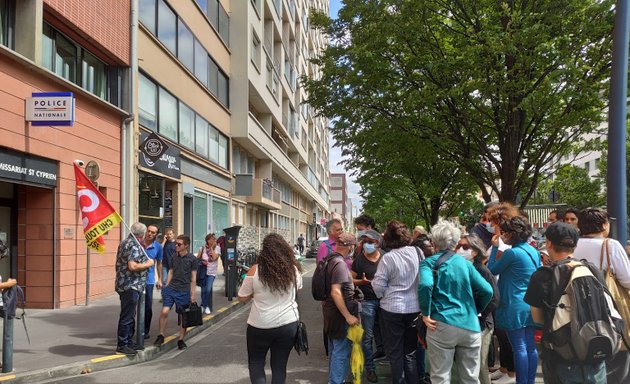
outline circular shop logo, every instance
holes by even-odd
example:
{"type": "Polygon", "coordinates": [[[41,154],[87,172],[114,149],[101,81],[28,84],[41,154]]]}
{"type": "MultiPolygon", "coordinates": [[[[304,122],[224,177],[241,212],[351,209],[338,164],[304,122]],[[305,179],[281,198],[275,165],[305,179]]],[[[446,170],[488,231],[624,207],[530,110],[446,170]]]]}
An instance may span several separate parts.
{"type": "Polygon", "coordinates": [[[159,157],[161,154],[163,150],[163,146],[162,142],[158,139],[151,138],[146,141],[145,146],[145,150],[147,155],[153,157],[159,157]]]}

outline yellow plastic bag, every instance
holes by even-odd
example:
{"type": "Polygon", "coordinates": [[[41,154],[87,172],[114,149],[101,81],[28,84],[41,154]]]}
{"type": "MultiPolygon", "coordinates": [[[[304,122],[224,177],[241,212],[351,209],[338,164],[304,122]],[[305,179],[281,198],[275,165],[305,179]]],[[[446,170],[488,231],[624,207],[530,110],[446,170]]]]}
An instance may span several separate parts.
{"type": "Polygon", "coordinates": [[[361,376],[364,366],[364,357],[361,343],[364,331],[360,324],[349,327],[347,337],[352,342],[351,363],[351,370],[353,377],[353,384],[361,384],[361,376]]]}

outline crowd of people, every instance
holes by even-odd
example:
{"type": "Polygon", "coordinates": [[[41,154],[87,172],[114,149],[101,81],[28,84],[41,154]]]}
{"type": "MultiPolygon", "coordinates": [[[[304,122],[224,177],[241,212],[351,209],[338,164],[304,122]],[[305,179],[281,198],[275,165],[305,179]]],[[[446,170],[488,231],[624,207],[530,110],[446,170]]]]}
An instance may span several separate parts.
{"type": "MultiPolygon", "coordinates": [[[[552,326],[557,305],[554,301],[557,289],[555,267],[566,264],[589,266],[605,291],[602,272],[611,271],[620,286],[630,290],[630,263],[627,252],[619,242],[609,237],[610,219],[606,211],[596,208],[550,212],[543,242],[532,239],[533,229],[524,213],[509,203],[491,203],[486,205],[479,222],[468,231],[455,222],[444,220],[432,226],[429,232],[419,225],[411,231],[402,223],[393,219],[379,232],[372,217],[363,215],[355,219],[356,234],[345,232],[341,221],[332,218],[325,226],[329,237],[320,244],[317,255],[318,268],[323,268],[326,295],[321,304],[324,327],[324,344],[328,358],[330,384],[343,384],[349,379],[352,342],[347,338],[349,327],[360,324],[363,329],[364,378],[369,382],[379,382],[375,361],[383,357],[389,362],[392,383],[433,383],[534,384],[539,363],[546,383],[630,383],[630,354],[626,348],[613,348],[613,353],[601,360],[573,361],[554,349],[552,326]]],[[[167,317],[174,304],[178,313],[195,300],[197,280],[202,278],[201,304],[207,314],[212,312],[212,285],[217,273],[221,250],[214,233],[206,236],[205,243],[194,256],[190,249],[190,238],[167,229],[162,245],[156,239],[158,227],[136,223],[118,249],[116,287],[121,303],[117,352],[131,355],[143,348],[134,342],[134,323],[135,309],[141,292],[147,291],[144,335],[149,339],[153,287],[162,290],[162,307],[156,346],[163,344],[167,317]],[[202,276],[198,276],[198,265],[204,266],[202,276]]],[[[252,303],[247,323],[247,350],[251,383],[265,383],[265,361],[271,351],[272,383],[285,383],[287,361],[294,344],[300,319],[297,301],[298,290],[302,288],[302,271],[292,246],[277,233],[265,236],[256,264],[248,271],[238,293],[238,300],[252,303]]],[[[186,328],[181,328],[178,343],[180,349],[185,348],[186,328]]],[[[615,312],[612,303],[608,312],[615,312]]]]}

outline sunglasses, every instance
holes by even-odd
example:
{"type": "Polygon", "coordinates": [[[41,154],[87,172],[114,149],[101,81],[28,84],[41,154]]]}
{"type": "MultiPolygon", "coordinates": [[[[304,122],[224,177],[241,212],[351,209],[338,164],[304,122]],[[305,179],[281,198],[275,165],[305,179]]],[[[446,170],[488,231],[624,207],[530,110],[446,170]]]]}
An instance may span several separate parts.
{"type": "Polygon", "coordinates": [[[471,248],[470,245],[466,244],[458,244],[456,247],[456,249],[463,248],[465,250],[469,250],[471,248]]]}
{"type": "Polygon", "coordinates": [[[185,244],[181,242],[176,242],[175,245],[178,246],[182,246],[185,244]]]}

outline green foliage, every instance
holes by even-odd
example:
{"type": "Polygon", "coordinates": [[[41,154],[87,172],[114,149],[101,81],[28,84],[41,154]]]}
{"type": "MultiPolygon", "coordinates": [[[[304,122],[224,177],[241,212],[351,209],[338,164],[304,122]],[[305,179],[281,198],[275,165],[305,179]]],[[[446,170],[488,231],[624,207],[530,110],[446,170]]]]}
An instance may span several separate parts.
{"type": "Polygon", "coordinates": [[[554,187],[559,196],[557,203],[564,203],[571,207],[581,209],[589,207],[599,207],[605,205],[605,200],[601,192],[601,181],[597,178],[591,180],[585,168],[568,165],[564,165],[556,172],[554,180],[548,179],[540,183],[536,197],[532,202],[540,204],[551,203],[548,197],[554,187]]]}
{"type": "MultiPolygon", "coordinates": [[[[428,158],[414,165],[418,168],[447,161],[452,172],[452,179],[470,179],[480,188],[486,201],[491,200],[486,186],[498,194],[500,200],[514,201],[520,193],[522,206],[526,205],[536,188],[540,177],[565,153],[580,150],[577,139],[596,128],[602,117],[610,72],[613,15],[613,0],[544,0],[533,2],[499,2],[492,0],[461,1],[443,0],[426,1],[404,0],[346,0],[335,21],[320,17],[313,20],[314,27],[324,29],[334,41],[323,54],[311,61],[322,66],[322,75],[303,81],[310,95],[309,102],[318,111],[331,119],[331,131],[337,143],[361,177],[366,177],[361,163],[366,160],[365,145],[358,138],[367,132],[378,131],[371,138],[381,138],[385,130],[391,138],[398,138],[395,146],[403,157],[418,149],[407,137],[415,137],[422,141],[428,158]]],[[[416,191],[425,196],[436,196],[424,191],[424,187],[415,185],[416,191]]],[[[460,202],[464,199],[448,197],[443,204],[460,202]]],[[[399,174],[386,169],[379,176],[399,174]]]]}

